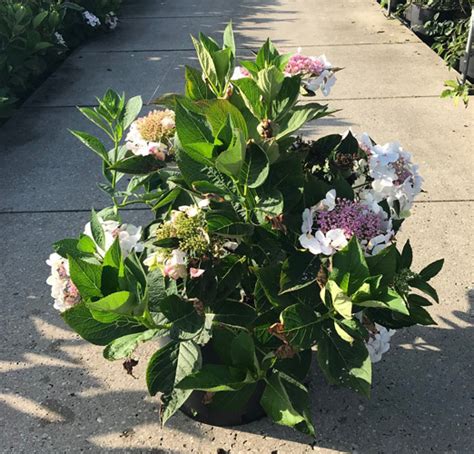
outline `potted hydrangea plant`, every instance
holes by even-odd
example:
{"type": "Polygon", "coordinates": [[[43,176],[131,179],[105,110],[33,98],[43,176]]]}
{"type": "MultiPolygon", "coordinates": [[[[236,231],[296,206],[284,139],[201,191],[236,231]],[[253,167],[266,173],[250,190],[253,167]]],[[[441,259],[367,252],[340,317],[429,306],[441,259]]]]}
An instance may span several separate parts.
{"type": "Polygon", "coordinates": [[[298,130],[309,121],[331,114],[328,107],[314,102],[298,103],[301,89],[310,96],[319,89],[327,93],[334,80],[334,71],[325,58],[280,54],[268,39],[252,60],[243,61],[236,70],[234,38],[230,24],[225,30],[223,45],[202,34],[194,42],[201,69],[185,67],[185,94],[167,94],[155,102],[164,107],[136,120],[143,105],[139,97],[128,99],[109,90],[95,108],[81,108],[82,113],[111,138],[111,150],[92,135],[77,131],[72,132],[101,159],[105,181],[100,188],[111,196],[111,206],[91,214],[91,220],[79,237],[58,241],[49,260],[53,298],[66,323],[85,340],[104,347],[104,358],[123,361],[129,371],[136,362],[132,354],[140,343],[163,338],[148,363],[146,382],[151,395],[161,394],[161,416],[163,424],[180,408],[194,419],[213,424],[240,424],[267,414],[274,421],[314,435],[307,387],[311,362],[314,358],[330,383],[345,386],[366,396],[370,394],[372,366],[387,350],[394,330],[416,324],[426,325],[434,323],[426,308],[439,299],[429,280],[441,270],[442,259],[417,272],[411,269],[412,251],[409,242],[399,252],[394,238],[421,188],[422,180],[409,154],[396,143],[378,145],[366,135],[334,134],[309,142],[297,137],[298,130]],[[150,208],[152,221],[144,228],[122,223],[121,209],[137,202],[150,208]]]}

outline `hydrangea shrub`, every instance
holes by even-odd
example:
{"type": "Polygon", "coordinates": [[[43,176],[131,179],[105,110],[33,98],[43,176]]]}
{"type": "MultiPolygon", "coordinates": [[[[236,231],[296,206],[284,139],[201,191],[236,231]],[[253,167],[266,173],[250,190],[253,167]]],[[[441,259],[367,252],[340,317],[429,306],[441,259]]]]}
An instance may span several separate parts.
{"type": "Polygon", "coordinates": [[[91,220],[79,237],[58,241],[50,258],[52,295],[67,324],[89,343],[105,346],[104,357],[110,360],[124,360],[128,370],[134,365],[133,352],[140,343],[162,338],[164,343],[149,360],[146,379],[150,395],[161,394],[161,421],[166,422],[183,404],[194,390],[206,391],[206,404],[215,408],[237,410],[236,403],[244,403],[261,387],[260,405],[274,421],[314,435],[306,383],[313,355],[328,381],[369,396],[373,366],[389,348],[395,330],[416,324],[427,325],[434,323],[426,308],[439,298],[429,281],[440,271],[443,261],[438,260],[419,271],[412,270],[412,250],[408,241],[400,252],[395,239],[421,188],[422,180],[410,156],[397,142],[378,145],[367,135],[333,134],[308,142],[297,136],[298,130],[310,121],[329,115],[328,107],[313,101],[300,103],[300,95],[311,96],[318,90],[326,94],[333,84],[335,71],[324,57],[280,54],[268,39],[252,59],[236,63],[234,39],[231,24],[225,29],[223,46],[204,34],[193,40],[201,68],[185,67],[185,94],[166,94],[154,102],[163,107],[137,119],[143,106],[139,97],[128,99],[109,90],[96,107],[79,109],[112,140],[110,149],[92,135],[77,130],[72,133],[101,158],[104,180],[99,187],[111,197],[111,206],[92,213],[91,220]],[[121,209],[138,203],[150,208],[150,223],[144,228],[122,223],[121,209]]]}

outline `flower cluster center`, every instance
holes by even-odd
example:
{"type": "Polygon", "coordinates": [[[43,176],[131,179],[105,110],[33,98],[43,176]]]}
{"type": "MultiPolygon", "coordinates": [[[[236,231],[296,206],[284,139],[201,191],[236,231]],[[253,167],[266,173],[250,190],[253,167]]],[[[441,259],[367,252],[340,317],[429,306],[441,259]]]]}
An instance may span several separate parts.
{"type": "Polygon", "coordinates": [[[345,235],[348,239],[355,235],[360,241],[368,241],[380,234],[384,233],[381,217],[359,202],[338,198],[337,203],[334,209],[330,211],[322,211],[317,214],[317,222],[320,228],[325,234],[332,229],[342,229],[345,235]]]}

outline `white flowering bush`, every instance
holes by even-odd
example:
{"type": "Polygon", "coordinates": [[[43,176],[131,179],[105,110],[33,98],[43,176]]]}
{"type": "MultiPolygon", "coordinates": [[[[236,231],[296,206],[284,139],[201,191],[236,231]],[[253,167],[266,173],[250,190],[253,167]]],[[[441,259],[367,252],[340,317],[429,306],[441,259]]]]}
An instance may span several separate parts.
{"type": "Polygon", "coordinates": [[[307,122],[330,114],[328,107],[314,102],[299,103],[299,94],[314,95],[313,89],[327,93],[334,81],[334,70],[324,57],[281,55],[268,39],[252,60],[236,63],[232,27],[226,27],[223,46],[204,34],[194,41],[201,69],[186,67],[185,94],[168,94],[154,102],[160,107],[137,119],[143,106],[139,97],[127,100],[109,89],[97,107],[79,109],[111,139],[111,148],[85,131],[72,133],[101,158],[105,181],[98,186],[111,197],[111,206],[93,213],[81,236],[58,241],[50,258],[52,296],[66,323],[89,343],[105,346],[104,357],[110,360],[123,360],[128,371],[136,364],[132,354],[140,343],[162,337],[161,345],[149,360],[146,379],[150,394],[161,394],[161,421],[166,422],[180,407],[197,419],[206,421],[210,414],[245,414],[248,403],[255,401],[274,421],[314,435],[306,384],[313,357],[330,383],[345,386],[364,395],[370,395],[372,367],[388,351],[394,330],[417,324],[426,325],[434,323],[426,308],[439,298],[429,281],[441,270],[443,260],[435,261],[420,271],[412,271],[412,250],[408,241],[400,252],[395,239],[421,189],[422,180],[409,154],[396,143],[377,145],[368,135],[334,134],[306,142],[296,134],[307,122]],[[150,208],[150,222],[144,228],[122,223],[121,210],[135,203],[150,208]]]}

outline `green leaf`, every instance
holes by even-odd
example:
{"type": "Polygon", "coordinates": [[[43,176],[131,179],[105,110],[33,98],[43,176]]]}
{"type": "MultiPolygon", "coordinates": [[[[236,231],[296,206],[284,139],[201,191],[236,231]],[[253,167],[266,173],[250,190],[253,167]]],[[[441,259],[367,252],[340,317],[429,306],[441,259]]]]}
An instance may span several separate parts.
{"type": "Polygon", "coordinates": [[[238,411],[244,409],[248,402],[250,398],[256,391],[257,383],[252,383],[244,386],[240,389],[235,391],[224,391],[215,393],[210,404],[208,404],[209,409],[214,409],[220,411],[228,411],[230,408],[234,411],[238,411]]]}
{"type": "Polygon", "coordinates": [[[36,27],[37,29],[48,15],[49,13],[49,11],[45,10],[43,11],[42,11],[33,18],[32,23],[32,27],[36,29],[36,27]]]}
{"type": "Polygon", "coordinates": [[[125,275],[124,264],[121,251],[119,238],[116,238],[110,248],[105,253],[102,265],[102,279],[101,277],[103,295],[107,295],[116,292],[119,288],[122,281],[125,275]]]}
{"type": "Polygon", "coordinates": [[[265,114],[261,99],[262,94],[257,84],[253,79],[249,78],[242,78],[231,82],[237,87],[242,98],[246,106],[254,116],[260,120],[264,118],[265,114]]]}
{"type": "Polygon", "coordinates": [[[189,396],[191,394],[191,390],[176,389],[176,384],[183,380],[187,376],[198,370],[201,364],[201,355],[199,347],[192,341],[185,342],[171,342],[156,352],[151,358],[148,365],[146,376],[146,380],[149,393],[153,396],[159,392],[163,392],[161,414],[163,424],[177,411],[189,396]]]}
{"type": "Polygon", "coordinates": [[[260,223],[268,222],[267,217],[274,217],[283,213],[284,207],[284,200],[282,192],[268,184],[267,185],[259,187],[255,199],[256,203],[255,208],[255,213],[260,223]]]}
{"type": "Polygon", "coordinates": [[[224,236],[227,238],[239,238],[243,236],[248,236],[252,235],[254,229],[253,225],[245,223],[230,216],[225,212],[221,212],[218,210],[214,210],[206,213],[206,219],[208,224],[209,230],[216,234],[224,236]]]}
{"type": "Polygon", "coordinates": [[[90,311],[83,302],[60,314],[67,324],[84,339],[89,342],[96,345],[107,345],[115,339],[122,337],[126,335],[144,331],[146,328],[135,320],[130,318],[121,316],[114,318],[113,323],[102,323],[94,319],[90,311]]]}
{"type": "Polygon", "coordinates": [[[329,115],[327,107],[316,103],[312,103],[294,107],[289,115],[280,121],[280,128],[281,132],[276,136],[276,140],[280,140],[291,135],[302,127],[307,122],[329,115]]]}
{"type": "MultiPolygon", "coordinates": [[[[302,423],[305,423],[305,417],[295,407],[285,386],[280,373],[274,371],[266,381],[266,386],[260,402],[266,413],[275,423],[296,428],[300,428],[302,423]]],[[[291,392],[296,399],[296,403],[301,407],[307,407],[308,399],[307,393],[305,389],[302,385],[293,388],[295,381],[291,381],[285,380],[285,384],[292,387],[291,392]],[[303,397],[299,391],[303,391],[304,397],[303,397]],[[303,404],[303,398],[306,398],[306,402],[303,404]]],[[[307,428],[308,432],[315,432],[310,422],[311,429],[307,428]]]]}
{"type": "Polygon", "coordinates": [[[321,336],[317,345],[317,357],[320,368],[324,373],[329,383],[342,385],[366,396],[370,396],[371,378],[372,371],[370,358],[366,347],[364,341],[356,339],[350,344],[339,337],[331,325],[326,325],[320,330],[321,336]]]}
{"type": "Polygon", "coordinates": [[[411,286],[411,287],[416,288],[429,296],[435,301],[439,304],[439,298],[437,292],[433,287],[420,277],[416,277],[412,279],[407,283],[411,286]]]}
{"type": "Polygon", "coordinates": [[[131,356],[140,343],[145,342],[150,340],[158,334],[159,330],[155,329],[151,329],[143,332],[131,334],[115,339],[107,345],[103,352],[103,357],[111,361],[125,358],[131,356]]]}
{"type": "Polygon", "coordinates": [[[283,72],[279,70],[276,66],[270,66],[259,71],[257,75],[257,84],[263,97],[264,102],[268,105],[272,103],[277,96],[282,86],[285,77],[284,76],[283,72]]]}
{"type": "Polygon", "coordinates": [[[69,238],[58,241],[53,244],[53,250],[57,253],[62,257],[67,259],[69,255],[75,258],[79,258],[90,257],[90,254],[85,252],[78,249],[79,240],[69,238]]]}
{"type": "Polygon", "coordinates": [[[191,158],[201,163],[209,164],[213,154],[214,145],[213,142],[214,140],[211,132],[200,117],[194,113],[186,109],[180,101],[176,101],[176,128],[180,146],[189,154],[191,158]]]}
{"type": "Polygon", "coordinates": [[[185,93],[187,97],[193,100],[198,100],[209,99],[212,95],[202,78],[202,72],[197,69],[191,67],[187,65],[185,67],[185,93]]]}
{"type": "Polygon", "coordinates": [[[419,274],[421,278],[425,281],[429,281],[430,280],[438,274],[441,270],[444,264],[444,259],[441,259],[434,262],[433,262],[421,270],[419,274]]]}
{"type": "Polygon", "coordinates": [[[273,102],[272,109],[276,120],[285,116],[295,105],[298,99],[300,91],[300,87],[301,79],[299,76],[293,76],[291,77],[285,77],[281,86],[281,88],[276,98],[273,102]]]}
{"type": "Polygon", "coordinates": [[[254,374],[258,374],[260,367],[256,355],[254,342],[252,336],[248,333],[243,331],[233,338],[231,345],[231,356],[233,365],[241,369],[246,369],[250,371],[254,374]]]}
{"type": "Polygon", "coordinates": [[[212,309],[215,315],[214,320],[226,325],[242,327],[248,327],[252,325],[257,316],[255,309],[249,305],[241,302],[225,301],[217,307],[212,309]]]}
{"type": "Polygon", "coordinates": [[[296,301],[292,295],[288,294],[280,294],[280,284],[281,264],[276,264],[258,268],[256,267],[252,268],[252,269],[268,300],[273,306],[280,307],[280,306],[284,307],[289,306],[296,301]]]}
{"type": "Polygon", "coordinates": [[[183,299],[176,295],[170,295],[163,299],[160,304],[160,309],[163,314],[173,325],[171,332],[171,336],[178,339],[184,337],[188,338],[197,334],[202,329],[204,322],[203,317],[198,314],[194,308],[192,303],[183,299]]]}
{"type": "Polygon", "coordinates": [[[212,57],[216,71],[218,82],[221,89],[225,88],[226,81],[232,68],[233,54],[231,48],[226,48],[213,53],[212,52],[212,57]]]}
{"type": "Polygon", "coordinates": [[[111,170],[115,170],[123,173],[137,175],[145,175],[156,171],[165,167],[165,163],[157,158],[153,155],[146,156],[134,156],[128,157],[122,160],[117,162],[108,168],[111,170]]]}
{"type": "Polygon", "coordinates": [[[329,278],[335,281],[343,291],[345,293],[350,296],[361,286],[366,278],[369,277],[369,270],[362,250],[356,237],[353,235],[347,246],[333,256],[333,270],[330,274],[329,278]]]}
{"type": "Polygon", "coordinates": [[[413,252],[409,241],[408,239],[404,246],[402,252],[401,259],[403,267],[409,269],[412,263],[413,257],[413,252]]]}
{"type": "Polygon", "coordinates": [[[259,50],[257,54],[256,61],[257,66],[261,69],[271,64],[275,63],[279,56],[279,54],[277,50],[269,38],[268,38],[259,50]]]}
{"type": "Polygon", "coordinates": [[[391,245],[373,256],[366,257],[366,261],[371,275],[382,275],[381,283],[387,285],[391,284],[393,281],[398,269],[398,259],[400,255],[395,245],[391,245]]]}
{"type": "Polygon", "coordinates": [[[98,216],[94,209],[91,213],[91,220],[90,224],[92,237],[96,244],[103,250],[105,249],[105,233],[103,229],[101,221],[98,216]]]}
{"type": "Polygon", "coordinates": [[[237,178],[238,177],[245,159],[246,147],[244,136],[242,131],[233,129],[234,138],[228,149],[219,154],[215,162],[216,168],[221,172],[231,177],[237,178]]]}
{"type": "MultiPolygon", "coordinates": [[[[336,282],[332,280],[328,280],[326,285],[321,291],[321,293],[331,294],[332,305],[335,310],[345,319],[352,319],[352,302],[350,297],[348,297],[336,283],[336,282]]],[[[323,302],[326,299],[322,298],[323,302]]]]}
{"type": "Polygon", "coordinates": [[[270,167],[268,158],[265,152],[255,143],[251,143],[248,147],[245,160],[242,165],[239,177],[239,181],[244,187],[255,188],[259,187],[264,184],[269,174],[270,167]]]}
{"type": "Polygon", "coordinates": [[[80,234],[80,238],[77,242],[77,249],[82,252],[88,254],[94,254],[96,251],[96,245],[94,241],[88,236],[84,234],[80,234]]]}
{"type": "Polygon", "coordinates": [[[233,56],[235,56],[236,52],[236,47],[235,43],[233,30],[232,25],[232,21],[230,21],[227,25],[224,31],[223,38],[223,43],[224,47],[230,48],[232,52],[233,56]]]}
{"type": "Polygon", "coordinates": [[[218,90],[218,85],[217,72],[212,56],[210,52],[203,43],[197,40],[193,37],[191,37],[198,57],[198,59],[204,74],[210,83],[214,90],[218,90]]]}
{"type": "Polygon", "coordinates": [[[201,111],[205,116],[207,121],[211,127],[213,136],[216,137],[226,123],[243,132],[246,141],[248,134],[247,124],[240,110],[229,101],[225,99],[213,99],[208,101],[201,101],[199,104],[201,111]],[[229,123],[229,118],[230,116],[231,122],[229,123]]]}
{"type": "Polygon", "coordinates": [[[284,332],[289,344],[303,350],[309,349],[314,345],[319,333],[321,329],[320,323],[322,322],[321,315],[315,312],[312,308],[305,304],[298,303],[290,306],[283,310],[280,316],[282,322],[284,326],[284,332]]]}
{"type": "Polygon", "coordinates": [[[87,262],[81,259],[68,256],[71,279],[76,287],[77,287],[82,298],[102,297],[101,284],[101,266],[87,262]]]}
{"type": "Polygon", "coordinates": [[[186,377],[180,382],[177,384],[177,388],[182,389],[210,391],[208,392],[230,391],[237,390],[242,388],[247,384],[255,381],[248,374],[245,370],[240,369],[224,365],[206,364],[199,371],[186,377]]]}
{"type": "Polygon", "coordinates": [[[292,292],[299,290],[315,282],[321,265],[319,258],[311,254],[305,252],[295,251],[293,254],[289,255],[283,264],[280,277],[280,294],[292,292]]]}
{"type": "Polygon", "coordinates": [[[109,158],[105,147],[99,139],[85,132],[74,130],[70,130],[71,134],[72,134],[77,138],[85,145],[94,152],[102,159],[108,163],[109,158]]]}
{"type": "Polygon", "coordinates": [[[408,315],[409,313],[408,309],[402,297],[394,290],[390,289],[386,289],[384,293],[379,294],[374,297],[377,299],[371,299],[363,301],[353,302],[357,305],[363,307],[369,307],[386,309],[403,314],[408,315]]]}
{"type": "Polygon", "coordinates": [[[96,301],[86,303],[88,308],[95,311],[112,312],[120,313],[124,314],[130,312],[130,309],[133,307],[135,300],[134,296],[128,291],[120,291],[111,294],[107,296],[96,301]]]}
{"type": "Polygon", "coordinates": [[[127,102],[125,106],[125,110],[122,123],[123,131],[127,129],[137,117],[142,109],[143,103],[141,96],[137,96],[130,98],[127,102]]]}

